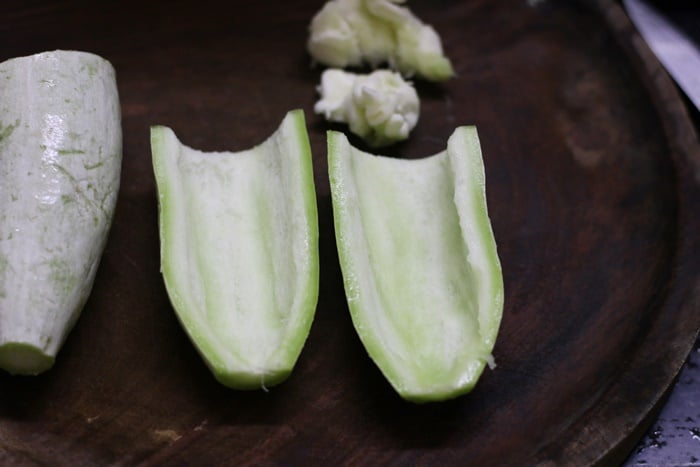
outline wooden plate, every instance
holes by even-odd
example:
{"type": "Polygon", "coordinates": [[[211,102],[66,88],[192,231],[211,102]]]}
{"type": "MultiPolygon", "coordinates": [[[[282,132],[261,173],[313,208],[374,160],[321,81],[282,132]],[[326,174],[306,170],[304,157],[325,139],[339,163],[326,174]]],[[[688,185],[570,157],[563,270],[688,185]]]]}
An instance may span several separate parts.
{"type": "Polygon", "coordinates": [[[89,50],[110,59],[117,71],[123,112],[124,162],[121,191],[111,234],[91,298],[52,370],[38,378],[0,376],[0,463],[85,464],[303,464],[561,465],[619,461],[628,453],[689,352],[700,325],[700,154],[697,137],[674,87],[614,1],[560,2],[526,0],[410,2],[415,13],[438,29],[459,76],[441,85],[416,84],[423,101],[420,123],[409,141],[384,152],[397,157],[419,158],[441,150],[455,125],[477,124],[485,156],[488,202],[504,271],[506,298],[502,329],[495,352],[498,368],[485,374],[473,393],[447,403],[416,406],[399,399],[367,356],[349,320],[334,241],[325,149],[326,123],[312,112],[320,69],[312,67],[304,48],[309,20],[323,2],[74,1],[5,1],[0,22],[0,60],[56,48],[89,50]],[[216,384],[178,324],[159,276],[157,209],[148,134],[150,124],[169,124],[188,145],[205,150],[240,150],[262,141],[292,108],[305,109],[313,151],[319,213],[321,268],[320,296],[314,325],[295,372],[286,383],[267,392],[236,392],[216,384]]]}

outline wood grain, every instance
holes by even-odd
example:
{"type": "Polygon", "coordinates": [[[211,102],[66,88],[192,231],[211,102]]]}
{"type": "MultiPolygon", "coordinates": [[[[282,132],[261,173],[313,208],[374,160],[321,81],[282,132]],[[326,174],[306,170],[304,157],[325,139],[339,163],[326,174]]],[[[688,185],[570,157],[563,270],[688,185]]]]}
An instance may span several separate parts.
{"type": "Polygon", "coordinates": [[[323,2],[196,2],[74,1],[5,1],[0,22],[0,60],[56,48],[89,50],[108,58],[116,68],[123,113],[124,164],[116,217],[91,298],[52,370],[37,378],[0,377],[0,463],[69,465],[140,464],[375,465],[379,464],[444,465],[575,465],[616,462],[627,454],[690,351],[700,324],[700,146],[678,93],[614,1],[567,2],[477,1],[410,2],[415,12],[439,31],[459,76],[441,85],[416,82],[422,101],[421,119],[410,140],[384,151],[396,157],[417,158],[440,151],[456,125],[477,124],[485,158],[489,207],[504,272],[506,297],[502,329],[495,351],[498,368],[485,374],[473,393],[447,403],[416,406],[400,400],[367,356],[352,327],[346,306],[334,239],[325,150],[326,123],[312,113],[320,71],[304,51],[308,22],[323,2]],[[236,392],[217,385],[181,329],[166,296],[159,270],[157,210],[148,136],[150,124],[170,125],[186,144],[204,150],[240,150],[262,141],[291,108],[305,109],[312,147],[319,212],[321,279],[317,316],[293,377],[270,392],[236,392]]]}

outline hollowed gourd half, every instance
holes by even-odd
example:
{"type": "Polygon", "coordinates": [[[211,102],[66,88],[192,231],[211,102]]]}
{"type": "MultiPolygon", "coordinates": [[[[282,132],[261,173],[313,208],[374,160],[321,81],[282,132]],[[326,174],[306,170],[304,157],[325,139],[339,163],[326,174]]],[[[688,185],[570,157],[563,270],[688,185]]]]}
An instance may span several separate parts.
{"type": "Polygon", "coordinates": [[[284,381],[292,371],[308,335],[317,304],[319,263],[317,213],[310,147],[303,112],[298,110],[288,113],[279,127],[265,142],[251,149],[238,152],[201,152],[181,144],[171,129],[161,126],[151,127],[151,140],[154,170],[158,189],[162,273],[170,300],[183,327],[218,381],[227,386],[239,389],[266,388],[284,381]]]}
{"type": "Polygon", "coordinates": [[[487,211],[484,168],[477,133],[475,127],[458,127],[449,139],[445,151],[423,159],[405,160],[369,154],[353,147],[342,133],[330,131],[328,135],[329,170],[337,244],[347,300],[354,325],[368,353],[397,392],[405,399],[416,402],[438,401],[455,397],[472,389],[492,357],[503,309],[503,280],[495,242],[487,211]]]}

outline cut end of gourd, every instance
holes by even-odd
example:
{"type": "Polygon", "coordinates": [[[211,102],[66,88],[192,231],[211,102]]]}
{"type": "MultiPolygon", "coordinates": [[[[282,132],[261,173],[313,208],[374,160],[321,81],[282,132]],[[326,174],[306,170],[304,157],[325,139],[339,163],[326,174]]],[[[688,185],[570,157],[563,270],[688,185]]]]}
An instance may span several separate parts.
{"type": "Polygon", "coordinates": [[[55,361],[55,357],[47,354],[40,348],[28,343],[15,342],[11,342],[0,345],[0,367],[10,373],[18,375],[37,375],[46,371],[52,367],[55,361]]]}
{"type": "Polygon", "coordinates": [[[232,389],[241,390],[266,390],[282,383],[291,375],[292,368],[287,369],[273,370],[267,370],[258,372],[252,371],[224,371],[212,370],[216,380],[223,385],[232,389]]]}
{"type": "Polygon", "coordinates": [[[420,404],[445,401],[459,397],[472,391],[476,385],[486,367],[493,368],[489,362],[493,362],[493,358],[490,354],[486,359],[476,355],[463,370],[460,379],[443,381],[441,385],[439,381],[426,384],[394,385],[394,388],[404,400],[414,403],[420,404]]]}

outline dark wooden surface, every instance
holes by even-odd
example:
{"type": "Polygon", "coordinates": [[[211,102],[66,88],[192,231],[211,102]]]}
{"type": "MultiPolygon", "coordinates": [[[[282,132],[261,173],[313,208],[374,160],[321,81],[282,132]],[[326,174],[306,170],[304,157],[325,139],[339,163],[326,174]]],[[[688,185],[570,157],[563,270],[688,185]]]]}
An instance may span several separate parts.
{"type": "Polygon", "coordinates": [[[422,99],[422,117],[410,140],[385,151],[392,156],[414,158],[438,152],[456,125],[478,125],[487,169],[487,196],[504,272],[506,296],[502,329],[494,354],[499,367],[487,371],[473,393],[446,403],[418,406],[401,401],[366,355],[349,320],[335,248],[325,149],[325,123],[312,112],[320,68],[312,68],[304,47],[308,22],[322,2],[143,2],[129,1],[5,2],[0,20],[0,60],[56,48],[89,50],[110,59],[117,71],[123,113],[124,155],[122,186],[110,238],[89,303],[50,373],[31,379],[0,374],[0,463],[84,465],[123,464],[209,465],[213,464],[356,465],[396,464],[547,465],[610,463],[625,459],[691,348],[700,323],[700,148],[678,94],[615,2],[411,1],[414,11],[438,30],[459,76],[443,85],[416,84],[422,99]],[[278,124],[287,110],[305,109],[313,153],[319,213],[321,278],[317,316],[293,377],[269,392],[235,392],[215,383],[177,323],[159,275],[157,211],[148,137],[150,124],[169,124],[188,145],[205,150],[240,150],[262,141],[278,124]]]}

